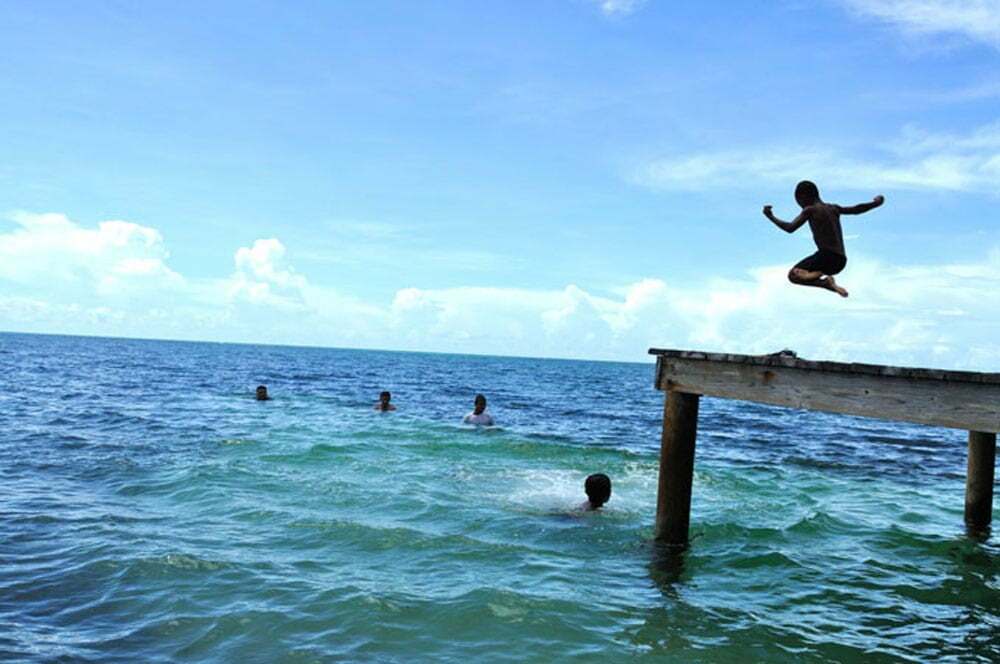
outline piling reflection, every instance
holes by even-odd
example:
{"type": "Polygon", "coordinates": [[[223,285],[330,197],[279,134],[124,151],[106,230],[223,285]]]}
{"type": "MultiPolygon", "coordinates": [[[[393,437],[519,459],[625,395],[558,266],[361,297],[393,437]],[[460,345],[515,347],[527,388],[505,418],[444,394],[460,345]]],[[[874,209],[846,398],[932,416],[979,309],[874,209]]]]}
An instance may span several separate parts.
{"type": "Polygon", "coordinates": [[[668,598],[677,599],[677,587],[684,579],[685,563],[689,550],[688,546],[680,547],[668,545],[653,540],[650,545],[651,551],[651,558],[647,568],[654,586],[668,598]]]}
{"type": "Polygon", "coordinates": [[[983,526],[977,526],[966,522],[966,535],[971,539],[981,544],[986,544],[990,540],[991,534],[991,528],[989,525],[983,526]]]}

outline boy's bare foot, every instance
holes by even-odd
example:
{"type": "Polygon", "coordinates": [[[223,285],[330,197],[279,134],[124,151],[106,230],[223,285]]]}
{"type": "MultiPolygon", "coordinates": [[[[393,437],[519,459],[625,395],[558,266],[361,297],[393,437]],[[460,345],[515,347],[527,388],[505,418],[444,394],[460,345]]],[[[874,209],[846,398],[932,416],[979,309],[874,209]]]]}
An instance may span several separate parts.
{"type": "Polygon", "coordinates": [[[849,294],[847,290],[837,284],[832,276],[827,276],[827,288],[835,292],[841,296],[845,298],[849,296],[849,294]]]}

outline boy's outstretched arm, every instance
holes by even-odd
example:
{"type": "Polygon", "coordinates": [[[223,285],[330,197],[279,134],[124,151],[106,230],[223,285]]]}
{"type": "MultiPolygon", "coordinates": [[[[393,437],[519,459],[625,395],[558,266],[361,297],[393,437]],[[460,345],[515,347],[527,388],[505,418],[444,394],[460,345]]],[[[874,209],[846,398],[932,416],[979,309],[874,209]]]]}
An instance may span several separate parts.
{"type": "Polygon", "coordinates": [[[770,221],[783,230],[789,233],[793,232],[803,225],[809,218],[809,208],[804,209],[792,222],[786,222],[779,219],[773,215],[772,209],[772,205],[765,205],[763,209],[763,213],[770,221]]]}
{"type": "Polygon", "coordinates": [[[884,196],[878,195],[870,202],[847,207],[839,206],[838,207],[841,214],[855,215],[864,213],[882,205],[884,201],[884,196]]]}

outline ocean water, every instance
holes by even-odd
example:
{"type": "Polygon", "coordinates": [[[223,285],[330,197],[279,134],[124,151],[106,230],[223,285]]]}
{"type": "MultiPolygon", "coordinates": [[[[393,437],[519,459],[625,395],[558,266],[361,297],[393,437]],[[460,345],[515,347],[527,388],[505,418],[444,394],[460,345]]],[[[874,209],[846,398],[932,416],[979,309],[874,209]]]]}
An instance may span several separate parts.
{"type": "Polygon", "coordinates": [[[279,347],[0,334],[0,660],[31,662],[610,662],[1000,662],[1000,544],[968,538],[963,527],[965,432],[702,399],[692,514],[693,545],[682,555],[666,556],[652,545],[662,395],[652,388],[653,365],[279,347]],[[583,478],[599,470],[612,476],[615,491],[605,510],[580,516],[569,511],[583,500],[583,478]],[[499,427],[478,429],[459,424],[477,391],[487,394],[499,427]],[[391,389],[399,411],[383,414],[371,410],[381,389],[391,389]],[[274,400],[256,403],[251,395],[258,382],[268,384],[274,400]]]}

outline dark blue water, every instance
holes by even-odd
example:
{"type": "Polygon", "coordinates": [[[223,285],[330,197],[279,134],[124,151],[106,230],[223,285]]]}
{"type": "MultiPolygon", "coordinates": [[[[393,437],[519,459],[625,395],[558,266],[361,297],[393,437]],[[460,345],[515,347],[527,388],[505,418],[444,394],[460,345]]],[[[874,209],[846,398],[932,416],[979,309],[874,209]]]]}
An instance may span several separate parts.
{"type": "Polygon", "coordinates": [[[962,527],[965,432],[703,399],[692,512],[693,547],[681,557],[663,557],[651,545],[662,396],[652,388],[653,365],[0,334],[0,433],[0,661],[93,662],[559,661],[778,662],[1000,661],[1000,546],[967,538],[962,527]],[[611,475],[615,490],[605,510],[572,515],[587,474],[600,471],[611,475]],[[478,391],[486,394],[499,426],[480,430],[459,423],[478,391]],[[399,411],[382,415],[371,410],[381,389],[391,389],[399,411]],[[261,403],[251,397],[257,383],[267,384],[275,400],[261,403]]]}

